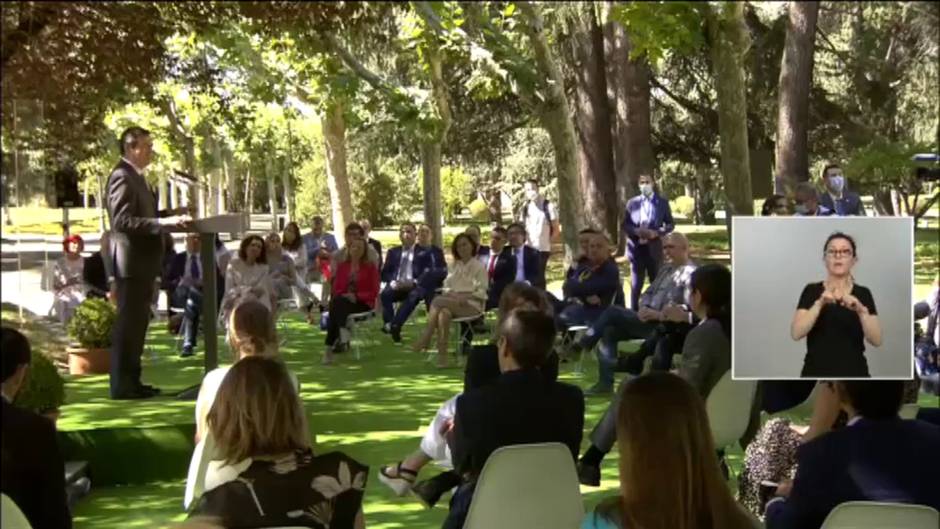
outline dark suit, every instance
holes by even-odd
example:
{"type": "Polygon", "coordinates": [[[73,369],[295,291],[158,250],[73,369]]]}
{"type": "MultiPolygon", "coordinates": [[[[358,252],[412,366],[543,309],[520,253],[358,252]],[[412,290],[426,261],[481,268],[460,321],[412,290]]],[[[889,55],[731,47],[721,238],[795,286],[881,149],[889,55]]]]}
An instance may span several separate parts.
{"type": "Polygon", "coordinates": [[[111,173],[107,185],[108,212],[112,229],[111,242],[117,298],[117,317],[112,336],[110,386],[112,398],[135,392],[141,385],[141,370],[140,359],[143,352],[155,282],[161,271],[164,254],[163,230],[159,222],[156,199],[144,178],[126,161],[121,160],[111,173]]]}
{"type": "Polygon", "coordinates": [[[2,402],[2,464],[0,470],[2,477],[2,492],[10,497],[24,514],[33,528],[54,529],[71,528],[71,519],[66,496],[64,463],[58,447],[54,423],[46,418],[12,405],[3,397],[2,402]]]}
{"type": "Polygon", "coordinates": [[[866,216],[865,211],[861,200],[858,194],[850,191],[844,191],[842,198],[834,201],[831,195],[827,192],[821,193],[819,197],[819,204],[832,212],[831,215],[844,216],[866,216]]]}
{"type": "Polygon", "coordinates": [[[940,441],[940,428],[922,421],[893,419],[875,421],[862,418],[857,423],[821,436],[797,448],[797,471],[790,496],[785,500],[774,500],[767,506],[766,525],[767,529],[818,529],[828,514],[839,504],[848,501],[877,501],[921,504],[940,509],[940,487],[937,480],[940,475],[940,458],[936,457],[940,441]]]}
{"type": "Polygon", "coordinates": [[[100,251],[94,253],[84,261],[83,274],[83,279],[88,289],[88,297],[94,297],[105,298],[110,289],[109,280],[110,274],[104,259],[100,251]]]}
{"type": "Polygon", "coordinates": [[[494,384],[467,391],[457,398],[452,451],[454,468],[457,473],[469,477],[469,482],[461,487],[452,499],[450,513],[443,527],[462,527],[472,496],[474,483],[490,454],[500,447],[520,444],[558,442],[565,444],[576,460],[583,433],[584,399],[581,389],[567,384],[549,381],[536,369],[522,369],[503,373],[494,384]]]}
{"type": "MultiPolygon", "coordinates": [[[[517,261],[512,247],[507,245],[502,251],[498,257],[490,283],[486,308],[497,307],[503,291],[508,285],[516,281],[517,269],[517,261]]],[[[529,246],[523,245],[523,254],[524,278],[534,287],[545,289],[545,277],[540,272],[540,252],[529,246]]]]}
{"type": "Polygon", "coordinates": [[[433,297],[436,290],[442,287],[443,282],[447,275],[447,267],[445,258],[442,248],[433,245],[428,247],[416,245],[416,255],[415,260],[423,265],[423,272],[415,277],[419,286],[425,289],[428,294],[428,301],[433,297]]]}
{"type": "MultiPolygon", "coordinates": [[[[186,267],[190,266],[190,255],[184,251],[173,256],[167,269],[162,283],[165,288],[170,306],[184,308],[183,321],[180,332],[184,335],[183,346],[195,347],[203,301],[200,274],[200,286],[181,286],[180,284],[185,275],[186,267]]],[[[220,306],[225,291],[224,284],[224,277],[216,266],[217,306],[220,306]]],[[[200,254],[195,254],[197,261],[201,260],[200,254]]],[[[201,261],[199,265],[201,269],[201,261]]]]}
{"type": "Polygon", "coordinates": [[[383,322],[400,329],[404,324],[421,301],[427,299],[428,293],[426,289],[418,283],[419,278],[423,277],[431,264],[431,253],[421,250],[416,244],[413,248],[412,261],[412,277],[415,282],[414,287],[393,289],[390,285],[392,281],[397,280],[399,275],[403,251],[403,246],[397,246],[390,248],[387,254],[384,265],[381,270],[381,280],[387,284],[380,294],[383,311],[383,322]],[[397,312],[393,309],[396,302],[402,302],[397,312]]]}
{"type": "Polygon", "coordinates": [[[628,201],[625,212],[622,227],[627,236],[627,244],[626,253],[631,266],[631,307],[634,311],[638,310],[638,303],[644,281],[648,275],[650,282],[656,277],[663,258],[662,245],[662,237],[674,230],[674,223],[669,202],[658,194],[654,192],[651,199],[652,203],[652,208],[647,228],[658,232],[659,236],[642,244],[636,230],[641,227],[644,197],[640,195],[632,198],[628,201]]]}
{"type": "Polygon", "coordinates": [[[588,262],[581,264],[566,280],[563,285],[563,301],[556,309],[556,319],[560,330],[575,325],[590,325],[617,298],[617,292],[620,288],[620,274],[614,258],[610,258],[596,268],[588,262]],[[591,304],[586,299],[592,296],[596,296],[600,298],[599,304],[591,304]],[[567,299],[578,299],[581,303],[567,303],[567,299]]]}
{"type": "Polygon", "coordinates": [[[368,243],[376,252],[378,256],[378,261],[377,266],[379,270],[382,270],[383,264],[382,246],[379,241],[370,237],[368,239],[368,243]]]}

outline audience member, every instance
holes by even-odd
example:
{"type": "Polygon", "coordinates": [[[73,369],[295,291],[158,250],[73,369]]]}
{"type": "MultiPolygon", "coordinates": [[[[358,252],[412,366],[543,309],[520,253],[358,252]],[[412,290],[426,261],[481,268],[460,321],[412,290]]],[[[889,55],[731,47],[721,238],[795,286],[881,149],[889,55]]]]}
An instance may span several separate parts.
{"type": "Polygon", "coordinates": [[[842,168],[837,164],[830,163],[824,167],[821,178],[827,192],[822,194],[819,198],[819,203],[835,215],[842,216],[866,216],[862,202],[858,194],[846,189],[846,182],[842,168]]]}
{"type": "Polygon", "coordinates": [[[627,235],[626,253],[631,267],[631,309],[635,311],[639,310],[639,299],[645,279],[648,277],[651,281],[657,277],[663,258],[663,251],[661,237],[673,231],[675,226],[669,202],[655,191],[655,183],[651,174],[642,174],[639,178],[640,195],[630,199],[627,204],[622,227],[623,232],[627,235]]]}
{"type": "Polygon", "coordinates": [[[427,298],[427,293],[423,288],[418,286],[417,278],[421,277],[430,264],[429,260],[430,254],[426,252],[419,252],[416,243],[416,228],[414,224],[407,222],[401,225],[399,234],[401,245],[390,248],[380,277],[386,284],[380,295],[382,306],[383,332],[390,333],[396,343],[401,343],[401,329],[419,303],[427,298]],[[396,302],[401,302],[397,312],[393,309],[396,302]]]}
{"type": "Polygon", "coordinates": [[[940,428],[922,421],[899,419],[898,414],[903,396],[903,381],[855,381],[835,382],[835,393],[842,408],[848,416],[847,426],[807,442],[797,449],[797,471],[791,487],[777,492],[785,498],[771,500],[766,509],[766,526],[770,529],[790,528],[811,529],[820,527],[826,517],[837,505],[849,501],[882,501],[921,504],[940,510],[940,499],[936,479],[940,472],[940,459],[924,455],[935,454],[940,442],[940,428]]]}
{"type": "Polygon", "coordinates": [[[787,200],[784,195],[776,194],[771,194],[763,203],[761,211],[761,216],[785,216],[789,215],[789,209],[787,200]]]}
{"type": "Polygon", "coordinates": [[[550,258],[552,240],[559,231],[558,215],[553,204],[540,194],[538,182],[534,179],[529,179],[524,184],[524,194],[526,200],[522,207],[518,219],[524,227],[527,236],[526,244],[538,251],[540,259],[537,273],[541,278],[545,276],[547,262],[550,258]]]}
{"type": "Polygon", "coordinates": [[[474,316],[482,313],[487,296],[488,279],[486,270],[476,257],[476,247],[469,235],[463,233],[457,235],[452,243],[453,267],[444,282],[444,293],[434,298],[429,311],[426,330],[412,347],[416,351],[425,351],[436,329],[438,340],[438,355],[437,364],[439,368],[447,367],[448,361],[447,351],[451,319],[474,316]]]}
{"type": "MultiPolygon", "coordinates": [[[[450,470],[421,483],[415,483],[415,479],[422,468],[432,461],[443,468],[452,469],[452,456],[444,435],[452,426],[458,394],[444,402],[427,428],[420,443],[420,448],[398,463],[380,468],[379,479],[401,497],[410,490],[429,508],[434,506],[443,494],[460,484],[460,476],[450,470]]],[[[498,347],[495,340],[485,345],[474,346],[468,356],[464,379],[464,392],[496,382],[500,375],[498,347]]],[[[544,292],[523,283],[513,283],[506,288],[500,301],[497,328],[513,309],[522,308],[541,311],[552,317],[552,308],[544,292]]],[[[549,358],[540,368],[547,381],[553,382],[557,379],[558,361],[552,352],[549,358]]]]}
{"type": "Polygon", "coordinates": [[[504,247],[495,262],[491,264],[493,270],[491,286],[488,296],[488,306],[495,306],[505,288],[513,282],[525,282],[538,288],[545,289],[545,276],[540,272],[539,263],[540,257],[538,251],[529,246],[525,245],[526,235],[525,227],[519,223],[514,223],[509,225],[507,232],[510,245],[504,247]]]}
{"type": "Polygon", "coordinates": [[[489,254],[489,247],[482,244],[482,233],[479,226],[475,224],[470,224],[464,231],[471,239],[477,249],[476,257],[480,260],[482,264],[486,265],[486,258],[489,254]]]}
{"type": "Polygon", "coordinates": [[[340,340],[341,330],[345,328],[349,315],[373,310],[379,287],[379,274],[374,262],[367,260],[366,255],[367,245],[363,238],[353,238],[346,244],[344,260],[340,261],[333,281],[334,290],[330,301],[326,345],[322,362],[327,365],[333,363],[333,353],[345,350],[348,339],[340,340]]]}
{"type": "MultiPolygon", "coordinates": [[[[233,356],[233,363],[247,357],[261,355],[276,356],[278,344],[274,322],[271,313],[263,304],[256,300],[249,300],[241,303],[232,311],[228,324],[228,340],[233,356]]],[[[202,439],[206,431],[206,419],[221,384],[231,366],[220,366],[206,374],[201,384],[195,407],[196,444],[202,439]]],[[[295,387],[297,382],[295,377],[295,387]]]]}
{"type": "Polygon", "coordinates": [[[53,269],[53,289],[54,293],[53,310],[61,324],[68,324],[75,310],[84,300],[86,296],[86,290],[84,282],[84,259],[81,254],[84,248],[83,238],[76,234],[72,234],[64,239],[63,244],[64,255],[56,260],[53,269]]]}
{"type": "Polygon", "coordinates": [[[281,239],[283,251],[293,260],[294,266],[299,275],[301,280],[306,284],[306,280],[309,267],[307,252],[306,247],[300,233],[300,228],[296,222],[289,222],[285,226],[282,232],[281,239]]]}
{"type": "Polygon", "coordinates": [[[231,260],[226,271],[225,283],[226,291],[221,305],[225,320],[228,320],[231,310],[240,302],[246,299],[255,299],[261,302],[273,315],[273,309],[276,305],[276,295],[270,277],[266,256],[266,246],[264,241],[259,235],[249,235],[242,240],[237,257],[231,260]]]}
{"type": "Polygon", "coordinates": [[[697,390],[685,380],[670,373],[654,373],[635,379],[624,387],[620,397],[621,403],[615,410],[620,459],[619,466],[620,494],[599,504],[595,511],[586,515],[582,529],[668,528],[673,529],[752,529],[757,526],[736,503],[729,491],[719,468],[703,398],[697,390]]]}
{"type": "Polygon", "coordinates": [[[321,216],[314,216],[311,221],[311,230],[302,237],[307,257],[307,282],[314,282],[329,281],[329,274],[331,267],[330,261],[332,254],[339,249],[335,236],[324,230],[324,222],[321,216]]]}
{"type": "MultiPolygon", "coordinates": [[[[508,239],[508,233],[506,229],[498,225],[491,230],[490,245],[485,252],[486,259],[485,264],[490,285],[488,291],[487,302],[485,308],[488,310],[496,307],[501,298],[503,290],[508,286],[504,283],[501,287],[499,292],[497,292],[496,281],[496,271],[498,267],[504,268],[513,266],[511,262],[512,258],[508,253],[502,252],[506,247],[508,239]]],[[[508,277],[512,274],[506,274],[508,277]]]]}
{"type": "MultiPolygon", "coordinates": [[[[688,335],[683,345],[681,365],[678,374],[692,385],[698,392],[702,399],[706,399],[722,376],[729,371],[731,364],[731,275],[726,267],[715,264],[709,264],[698,268],[693,272],[690,283],[691,295],[691,308],[701,321],[688,335]]],[[[579,477],[584,485],[598,486],[601,460],[611,449],[616,439],[616,410],[620,403],[623,386],[629,384],[630,378],[625,378],[611,405],[590,435],[591,444],[579,463],[579,477]]],[[[759,403],[755,400],[751,407],[751,422],[759,419],[759,403]]]]}
{"type": "MultiPolygon", "coordinates": [[[[181,356],[186,357],[191,356],[196,345],[199,321],[203,303],[203,274],[200,247],[200,235],[196,233],[187,234],[185,251],[174,256],[165,275],[164,281],[168,302],[171,307],[184,308],[179,331],[183,333],[183,344],[181,356]]],[[[223,284],[224,280],[218,272],[217,279],[218,292],[220,296],[224,291],[223,284]]]]}
{"type": "Polygon", "coordinates": [[[686,309],[691,305],[690,279],[696,266],[689,258],[687,238],[681,233],[675,232],[666,235],[663,247],[666,257],[666,265],[659,267],[659,274],[639,299],[640,308],[638,312],[616,306],[607,307],[593,322],[576,347],[589,351],[600,342],[598,357],[599,382],[586,392],[590,395],[608,394],[613,390],[614,370],[618,358],[617,345],[621,340],[650,338],[663,322],[692,322],[692,312],[686,309]]]}
{"type": "Polygon", "coordinates": [[[26,381],[31,360],[31,347],[26,337],[12,328],[3,327],[0,354],[2,361],[2,461],[0,465],[0,489],[19,507],[33,528],[54,529],[70,528],[72,524],[66,494],[64,462],[57,441],[55,424],[47,418],[13,405],[14,399],[26,381]]]}
{"type": "Polygon", "coordinates": [[[253,528],[302,525],[309,527],[348,529],[365,527],[361,506],[368,473],[367,467],[339,452],[317,455],[313,453],[305,413],[286,369],[278,359],[253,356],[238,361],[224,377],[208,418],[208,425],[220,459],[210,462],[205,491],[191,515],[220,517],[223,527],[253,528]]]}
{"type": "Polygon", "coordinates": [[[467,391],[457,399],[453,428],[444,435],[451,446],[454,470],[465,479],[452,498],[449,515],[442,526],[446,529],[457,529],[462,527],[468,511],[476,481],[487,459],[493,451],[503,446],[532,443],[557,442],[565,444],[575,459],[583,436],[584,398],[577,387],[547,380],[540,368],[548,359],[554,343],[554,320],[542,311],[514,309],[500,325],[498,350],[501,375],[496,383],[467,391]]]}
{"type": "Polygon", "coordinates": [[[294,299],[299,307],[307,316],[308,322],[314,321],[313,309],[320,302],[309,289],[301,277],[292,259],[283,249],[279,235],[275,232],[271,232],[266,238],[266,254],[272,286],[276,295],[279,300],[294,299]]]}
{"type": "Polygon", "coordinates": [[[417,233],[418,259],[426,260],[428,264],[423,273],[416,280],[419,286],[427,292],[426,302],[430,303],[435,295],[437,290],[441,288],[448,272],[445,257],[442,248],[435,244],[430,226],[422,223],[418,227],[417,233]]]}
{"type": "Polygon", "coordinates": [[[594,235],[601,233],[592,228],[585,228],[580,231],[578,235],[578,248],[579,252],[574,258],[566,271],[565,278],[566,280],[575,276],[579,268],[585,265],[588,261],[588,254],[590,245],[594,235]]]}
{"type": "Polygon", "coordinates": [[[915,319],[927,318],[926,328],[920,336],[915,336],[915,373],[922,379],[925,392],[932,394],[940,394],[940,351],[938,347],[940,343],[940,279],[935,279],[933,287],[927,299],[914,305],[915,319]]]}
{"type": "Polygon", "coordinates": [[[83,280],[87,290],[87,297],[106,298],[110,300],[116,299],[113,290],[114,286],[113,263],[110,248],[110,232],[106,230],[101,233],[99,244],[99,250],[95,252],[89,257],[85,259],[83,270],[83,280]]]}
{"type": "Polygon", "coordinates": [[[832,211],[827,207],[820,205],[817,191],[814,185],[808,182],[800,182],[796,187],[794,194],[795,208],[794,207],[795,216],[827,216],[832,215],[832,211]]]}
{"type": "Polygon", "coordinates": [[[364,218],[358,221],[359,224],[362,228],[364,233],[364,237],[369,245],[376,253],[378,257],[377,263],[377,267],[380,271],[383,266],[383,256],[381,243],[377,240],[370,237],[372,227],[371,222],[367,219],[364,218]]]}
{"type": "Polygon", "coordinates": [[[579,264],[573,274],[567,278],[563,284],[563,301],[556,307],[557,321],[562,329],[576,325],[591,325],[604,310],[612,305],[621,287],[619,268],[610,253],[609,242],[605,234],[595,233],[590,238],[586,259],[579,264]]]}

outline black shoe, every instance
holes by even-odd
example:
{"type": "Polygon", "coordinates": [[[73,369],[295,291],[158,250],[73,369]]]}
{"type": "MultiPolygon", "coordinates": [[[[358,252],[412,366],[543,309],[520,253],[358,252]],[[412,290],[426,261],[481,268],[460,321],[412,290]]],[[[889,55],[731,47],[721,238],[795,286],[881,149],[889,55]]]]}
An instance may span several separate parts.
{"type": "Polygon", "coordinates": [[[394,342],[397,344],[402,344],[401,329],[394,326],[390,328],[390,333],[394,342]]]}
{"type": "Polygon", "coordinates": [[[446,471],[428,480],[416,483],[411,488],[412,492],[427,509],[433,508],[443,495],[446,492],[460,485],[460,478],[453,471],[446,471]]]}
{"type": "Polygon", "coordinates": [[[193,346],[190,346],[186,345],[188,346],[183,346],[180,356],[181,358],[185,358],[193,356],[193,346]]]}
{"type": "Polygon", "coordinates": [[[584,485],[596,487],[600,486],[600,470],[598,466],[589,465],[579,461],[577,464],[577,470],[579,482],[584,485]]]}
{"type": "Polygon", "coordinates": [[[135,400],[151,398],[159,394],[142,388],[139,388],[128,392],[120,393],[112,397],[113,400],[135,400]]]}
{"type": "Polygon", "coordinates": [[[140,390],[151,394],[151,396],[157,396],[162,394],[161,390],[151,385],[141,385],[140,390]]]}
{"type": "Polygon", "coordinates": [[[389,323],[385,323],[381,328],[381,332],[385,334],[389,334],[391,331],[391,324],[389,323]]]}
{"type": "Polygon", "coordinates": [[[334,345],[333,352],[334,353],[343,353],[348,351],[349,347],[349,346],[348,342],[338,342],[334,345]]]}

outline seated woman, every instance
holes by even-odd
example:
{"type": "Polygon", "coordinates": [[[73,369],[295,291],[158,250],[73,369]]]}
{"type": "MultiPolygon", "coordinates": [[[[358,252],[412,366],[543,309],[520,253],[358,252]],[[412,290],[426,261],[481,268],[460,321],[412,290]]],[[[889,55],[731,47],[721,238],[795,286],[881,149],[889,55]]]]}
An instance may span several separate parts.
{"type": "Polygon", "coordinates": [[[295,299],[298,305],[308,316],[308,322],[312,319],[311,311],[319,302],[300,277],[296,265],[292,259],[283,249],[279,235],[273,231],[266,238],[266,251],[271,280],[275,292],[279,300],[290,299],[295,299]]]}
{"type": "Polygon", "coordinates": [[[620,494],[599,504],[595,511],[587,514],[581,529],[622,529],[656,527],[672,528],[752,529],[758,526],[735,502],[720,471],[704,401],[696,388],[678,376],[668,373],[655,373],[634,379],[623,388],[620,405],[616,412],[620,457],[620,494]]]}
{"type": "Polygon", "coordinates": [[[283,250],[293,261],[295,268],[301,276],[304,281],[308,267],[308,262],[306,248],[303,241],[298,224],[295,222],[288,222],[284,228],[281,237],[283,250]]]}
{"type": "Polygon", "coordinates": [[[345,328],[349,315],[373,310],[379,290],[379,274],[376,263],[366,260],[366,242],[362,239],[352,239],[347,244],[346,258],[338,264],[335,277],[333,279],[333,290],[330,300],[325,350],[322,363],[329,366],[333,361],[333,353],[340,347],[345,347],[346,340],[340,340],[341,330],[345,328]]]}
{"type": "Polygon", "coordinates": [[[262,303],[272,312],[276,304],[276,294],[270,278],[269,269],[266,258],[266,246],[263,239],[257,235],[249,235],[242,240],[237,256],[229,261],[225,276],[225,285],[226,291],[221,304],[224,319],[227,321],[231,312],[237,304],[247,299],[254,299],[262,303]]]}
{"type": "Polygon", "coordinates": [[[54,295],[53,310],[62,324],[67,324],[78,306],[86,298],[86,291],[83,274],[84,268],[84,258],[80,255],[84,248],[83,238],[76,234],[72,234],[63,241],[64,255],[55,262],[53,272],[53,287],[54,295]]]}
{"type": "Polygon", "coordinates": [[[452,318],[457,318],[481,315],[486,301],[488,284],[488,276],[485,266],[476,258],[477,248],[470,236],[463,232],[456,236],[452,244],[452,252],[454,259],[453,267],[444,281],[444,292],[433,299],[428,315],[426,329],[412,347],[417,352],[425,351],[436,329],[438,334],[438,357],[437,366],[441,368],[448,366],[447,354],[450,325],[452,318]]]}
{"type": "MultiPolygon", "coordinates": [[[[433,507],[443,494],[460,484],[460,477],[452,471],[445,472],[425,482],[415,483],[418,474],[423,467],[432,462],[446,469],[452,469],[452,455],[444,437],[453,424],[457,394],[443,403],[426,429],[418,449],[396,464],[384,465],[379,471],[379,480],[401,497],[411,490],[428,508],[433,507]]],[[[496,335],[490,344],[473,347],[467,361],[464,385],[465,391],[484,386],[494,382],[500,375],[496,335]]],[[[552,307],[545,292],[524,283],[511,283],[503,292],[499,303],[497,332],[505,317],[516,308],[540,310],[551,316],[552,307]]],[[[547,380],[556,381],[558,372],[558,357],[553,355],[542,368],[547,380]]]]}
{"type": "Polygon", "coordinates": [[[191,515],[220,517],[223,527],[257,528],[280,526],[299,526],[323,529],[351,529],[365,527],[361,506],[369,468],[339,452],[317,455],[313,453],[305,414],[285,366],[277,359],[261,356],[251,356],[238,361],[225,376],[208,417],[208,427],[215,442],[218,458],[210,462],[205,491],[191,515]]]}

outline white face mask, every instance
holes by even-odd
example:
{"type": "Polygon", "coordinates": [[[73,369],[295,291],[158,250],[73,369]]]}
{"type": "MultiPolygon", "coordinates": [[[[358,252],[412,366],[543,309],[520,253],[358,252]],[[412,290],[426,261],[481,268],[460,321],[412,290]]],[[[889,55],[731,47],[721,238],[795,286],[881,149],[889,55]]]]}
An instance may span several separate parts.
{"type": "Polygon", "coordinates": [[[528,200],[535,200],[538,196],[538,191],[533,189],[526,189],[525,191],[525,195],[528,200]]]}
{"type": "Polygon", "coordinates": [[[650,197],[653,193],[653,188],[652,184],[640,184],[639,188],[641,193],[645,196],[650,197]]]}

